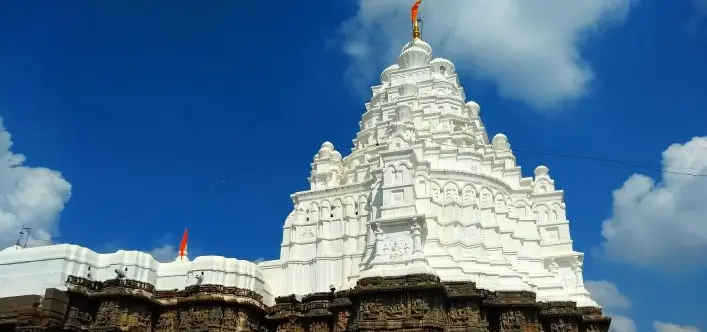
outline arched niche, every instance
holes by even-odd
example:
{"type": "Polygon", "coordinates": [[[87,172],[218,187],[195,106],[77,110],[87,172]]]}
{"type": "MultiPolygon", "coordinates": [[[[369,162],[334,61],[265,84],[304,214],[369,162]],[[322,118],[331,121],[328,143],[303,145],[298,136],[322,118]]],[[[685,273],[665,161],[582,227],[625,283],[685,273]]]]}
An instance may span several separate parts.
{"type": "Polygon", "coordinates": [[[458,199],[459,194],[459,190],[457,185],[453,182],[450,182],[445,185],[444,190],[444,198],[446,202],[448,200],[455,201],[458,199]]]}

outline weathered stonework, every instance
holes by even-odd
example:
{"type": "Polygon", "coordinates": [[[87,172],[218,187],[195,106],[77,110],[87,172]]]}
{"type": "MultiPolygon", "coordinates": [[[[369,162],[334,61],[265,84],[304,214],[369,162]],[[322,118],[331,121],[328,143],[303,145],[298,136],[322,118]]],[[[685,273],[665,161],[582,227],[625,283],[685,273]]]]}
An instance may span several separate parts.
{"type": "Polygon", "coordinates": [[[67,279],[67,291],[48,289],[43,298],[37,295],[0,298],[0,332],[80,331],[179,332],[191,331],[206,332],[270,332],[406,331],[411,332],[435,331],[506,332],[608,332],[611,318],[603,316],[600,308],[577,308],[574,302],[537,302],[533,292],[492,292],[477,288],[473,282],[441,282],[438,276],[419,274],[396,277],[377,277],[361,279],[353,289],[310,294],[298,300],[294,295],[278,298],[271,308],[262,303],[262,296],[249,290],[217,285],[195,285],[182,290],[158,291],[151,285],[139,281],[120,279],[97,282],[72,276],[67,279]]]}

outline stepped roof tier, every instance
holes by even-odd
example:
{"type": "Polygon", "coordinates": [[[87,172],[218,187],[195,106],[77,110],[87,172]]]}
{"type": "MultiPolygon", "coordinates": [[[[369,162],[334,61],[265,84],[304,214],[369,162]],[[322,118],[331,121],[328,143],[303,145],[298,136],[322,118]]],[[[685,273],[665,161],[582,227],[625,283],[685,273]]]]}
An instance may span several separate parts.
{"type": "Polygon", "coordinates": [[[575,301],[579,307],[598,307],[584,287],[582,273],[583,254],[573,249],[562,190],[557,190],[547,167],[538,165],[532,177],[523,177],[506,135],[496,134],[490,141],[480,116],[480,105],[467,100],[453,63],[447,59],[433,57],[432,47],[419,37],[403,46],[397,62],[383,71],[363,114],[350,154],[344,157],[330,142],[324,142],[311,163],[310,190],[292,194],[294,206],[284,223],[280,259],[256,264],[234,259],[210,256],[159,264],[147,253],[121,251],[102,255],[72,244],[23,249],[13,247],[0,252],[0,297],[28,294],[43,294],[46,287],[62,287],[69,275],[100,281],[121,277],[152,284],[159,289],[179,289],[202,283],[249,289],[261,294],[265,303],[272,303],[274,297],[292,294],[302,295],[352,287],[360,278],[415,274],[435,274],[443,281],[474,281],[480,289],[535,292],[539,301],[575,301]]]}

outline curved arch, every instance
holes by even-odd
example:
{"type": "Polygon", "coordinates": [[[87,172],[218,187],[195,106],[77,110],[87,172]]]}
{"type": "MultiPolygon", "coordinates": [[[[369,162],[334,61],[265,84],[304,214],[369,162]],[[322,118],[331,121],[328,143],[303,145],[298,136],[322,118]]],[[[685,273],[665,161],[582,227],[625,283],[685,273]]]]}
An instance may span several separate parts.
{"type": "Polygon", "coordinates": [[[428,182],[426,178],[423,176],[419,175],[415,177],[415,186],[416,194],[419,195],[426,195],[429,193],[428,182]]]}
{"type": "Polygon", "coordinates": [[[312,202],[309,206],[308,213],[308,221],[315,221],[319,220],[319,210],[320,212],[319,206],[316,202],[312,202]]]}
{"type": "Polygon", "coordinates": [[[430,182],[430,194],[434,200],[440,199],[441,197],[441,188],[438,182],[434,180],[433,180],[431,181],[430,182]]]}
{"type": "Polygon", "coordinates": [[[356,202],[352,196],[346,196],[344,200],[344,216],[354,216],[355,214],[356,202]]]}
{"type": "Polygon", "coordinates": [[[480,189],[479,193],[479,197],[480,203],[483,206],[487,206],[492,205],[492,200],[493,198],[491,190],[488,187],[484,186],[480,189]]]}
{"type": "Polygon", "coordinates": [[[566,220],[566,213],[565,209],[562,204],[557,203],[553,203],[552,206],[551,211],[551,217],[553,221],[562,221],[566,220]]]}
{"type": "Polygon", "coordinates": [[[397,149],[410,147],[409,146],[409,138],[404,135],[403,133],[397,132],[396,132],[389,138],[391,143],[389,144],[392,146],[397,149]]]}
{"type": "Polygon", "coordinates": [[[320,210],[320,220],[329,219],[333,216],[331,212],[331,206],[330,202],[326,199],[325,199],[320,202],[321,205],[320,210]]]}
{"type": "Polygon", "coordinates": [[[369,211],[369,202],[368,197],[364,196],[366,195],[360,195],[358,201],[358,207],[359,215],[362,214],[367,214],[369,211]]]}
{"type": "Polygon", "coordinates": [[[535,192],[538,193],[546,193],[552,190],[549,182],[548,181],[543,179],[537,182],[534,187],[535,187],[535,192]]]}
{"type": "Polygon", "coordinates": [[[537,217],[538,222],[541,223],[547,223],[549,220],[549,208],[546,204],[542,203],[541,204],[537,204],[533,209],[537,217]]]}
{"type": "Polygon", "coordinates": [[[506,207],[506,200],[504,194],[500,192],[497,192],[494,198],[494,203],[496,208],[499,209],[505,209],[506,207]]]}
{"type": "Polygon", "coordinates": [[[520,217],[525,217],[529,216],[529,209],[530,209],[529,205],[526,201],[525,198],[522,198],[517,200],[514,204],[516,211],[520,217]]]}
{"type": "Polygon", "coordinates": [[[475,203],[476,201],[476,192],[477,192],[473,184],[465,184],[462,190],[462,201],[467,204],[475,203]]]}
{"type": "Polygon", "coordinates": [[[459,195],[459,189],[458,185],[454,182],[450,181],[450,182],[446,183],[443,190],[444,190],[444,196],[445,200],[457,200],[459,195]]]}
{"type": "Polygon", "coordinates": [[[343,217],[343,209],[344,205],[341,199],[339,198],[335,198],[332,204],[332,215],[333,213],[335,219],[339,219],[343,217]]]}

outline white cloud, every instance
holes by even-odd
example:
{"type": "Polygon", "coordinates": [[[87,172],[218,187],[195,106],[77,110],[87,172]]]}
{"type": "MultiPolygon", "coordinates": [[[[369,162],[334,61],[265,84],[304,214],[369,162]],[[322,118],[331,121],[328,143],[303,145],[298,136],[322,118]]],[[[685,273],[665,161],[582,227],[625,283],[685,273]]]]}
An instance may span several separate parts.
{"type": "Polygon", "coordinates": [[[173,261],[176,257],[178,253],[177,248],[172,245],[167,244],[154,248],[147,252],[153,256],[153,258],[159,262],[169,262],[173,261]]]}
{"type": "Polygon", "coordinates": [[[48,244],[57,232],[57,224],[59,216],[70,197],[72,188],[70,183],[65,180],[59,172],[44,167],[30,167],[24,165],[25,156],[11,152],[12,144],[11,135],[5,128],[0,117],[0,234],[0,248],[13,244],[17,240],[7,234],[16,234],[22,226],[31,228],[31,236],[28,245],[37,245],[48,244]]]}
{"type": "MultiPolygon", "coordinates": [[[[621,21],[627,16],[632,0],[542,0],[528,1],[506,0],[446,0],[422,2],[421,15],[425,20],[423,38],[434,46],[437,55],[452,59],[460,69],[470,70],[479,77],[491,79],[497,84],[502,95],[524,101],[540,109],[552,108],[582,96],[586,93],[593,74],[589,66],[581,57],[580,46],[588,34],[605,27],[609,24],[621,21]]],[[[353,58],[353,65],[349,73],[362,74],[366,80],[372,79],[396,57],[404,42],[411,39],[409,9],[413,0],[357,0],[359,9],[357,15],[342,25],[344,40],[343,50],[353,58]]]]}
{"type": "Polygon", "coordinates": [[[612,318],[611,323],[609,331],[612,332],[636,332],[637,328],[635,322],[631,319],[625,316],[613,314],[606,314],[612,318]]]}
{"type": "Polygon", "coordinates": [[[603,307],[607,316],[611,317],[612,321],[610,327],[610,332],[636,332],[637,328],[634,321],[629,317],[613,313],[605,310],[629,308],[631,304],[630,300],[623,294],[620,291],[616,285],[608,281],[603,280],[595,281],[589,280],[585,282],[585,286],[590,293],[592,298],[603,307]]]}
{"type": "Polygon", "coordinates": [[[682,326],[670,323],[667,323],[656,321],[652,323],[654,328],[657,332],[701,332],[698,328],[690,326],[682,326]]]}
{"type": "Polygon", "coordinates": [[[605,240],[603,244],[603,252],[606,258],[647,267],[694,267],[707,262],[702,256],[695,253],[707,251],[707,205],[704,200],[707,195],[707,176],[689,176],[670,173],[677,172],[707,175],[707,137],[696,137],[684,144],[673,144],[663,152],[663,167],[662,180],[657,183],[649,177],[641,174],[634,174],[618,189],[613,192],[613,216],[602,224],[602,235],[605,240]]]}
{"type": "Polygon", "coordinates": [[[586,281],[585,286],[590,293],[592,298],[593,299],[602,306],[606,308],[628,308],[631,304],[630,300],[623,294],[619,291],[616,285],[608,281],[601,280],[599,281],[586,281]]]}

